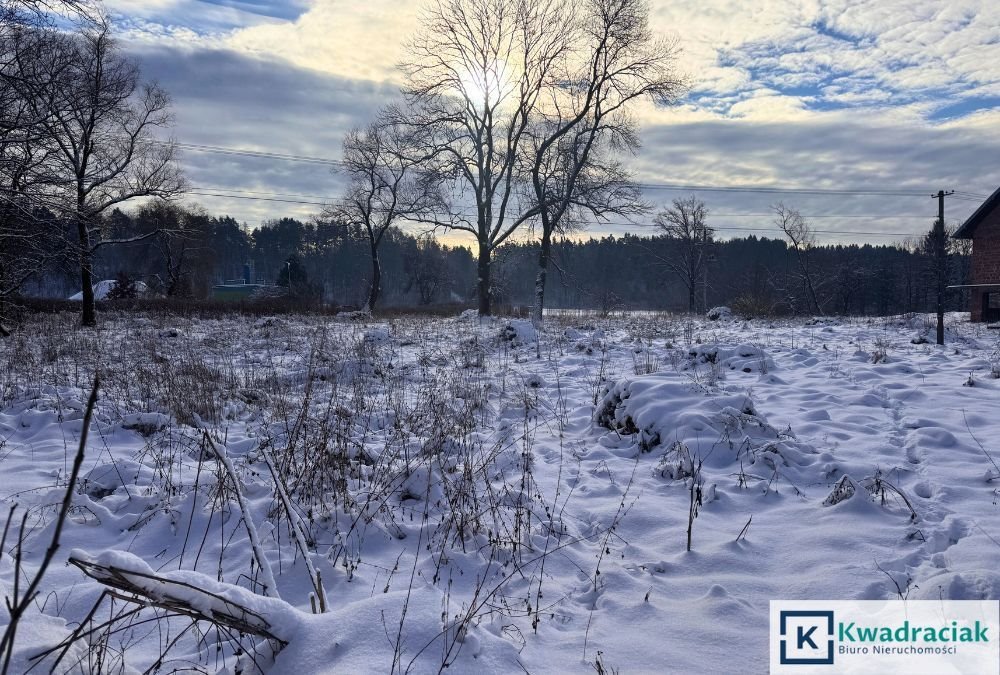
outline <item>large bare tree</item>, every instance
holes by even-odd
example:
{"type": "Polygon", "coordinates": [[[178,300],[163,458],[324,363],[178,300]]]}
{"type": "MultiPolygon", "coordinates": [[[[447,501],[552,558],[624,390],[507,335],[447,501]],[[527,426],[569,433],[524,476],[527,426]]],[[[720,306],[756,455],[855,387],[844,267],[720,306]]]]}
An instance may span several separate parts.
{"type": "Polygon", "coordinates": [[[823,314],[823,308],[819,294],[822,282],[813,266],[812,251],[816,244],[815,234],[810,226],[798,210],[792,209],[781,202],[772,206],[775,216],[775,224],[784,234],[795,255],[798,268],[798,279],[807,292],[810,310],[818,314],[823,314]]]}
{"type": "Polygon", "coordinates": [[[380,297],[382,274],[378,248],[389,228],[402,222],[424,220],[441,202],[438,190],[438,173],[424,169],[423,154],[427,150],[426,128],[402,123],[399,112],[389,109],[365,129],[352,129],[346,136],[344,142],[342,171],[350,179],[346,194],[326,214],[339,224],[362,227],[368,237],[372,270],[367,309],[373,312],[380,297]]]}
{"type": "Polygon", "coordinates": [[[447,180],[445,206],[434,220],[438,224],[476,237],[478,304],[481,315],[491,313],[491,260],[493,251],[540,211],[534,200],[524,200],[526,181],[523,168],[531,146],[529,130],[544,90],[565,72],[560,65],[572,49],[574,16],[570,0],[437,0],[423,13],[421,30],[410,46],[411,59],[402,66],[410,79],[406,91],[410,124],[430,129],[435,170],[447,180]]]}
{"type": "Polygon", "coordinates": [[[692,313],[696,311],[697,288],[699,284],[705,284],[714,232],[707,222],[708,210],[704,202],[692,196],[687,198],[673,200],[672,206],[660,212],[654,219],[654,224],[662,230],[675,249],[673,255],[662,260],[664,264],[682,281],[688,293],[688,311],[692,313]]]}
{"type": "MultiPolygon", "coordinates": [[[[46,167],[50,175],[49,201],[75,223],[77,256],[83,297],[81,322],[88,327],[96,324],[92,268],[93,254],[98,247],[120,241],[101,237],[101,215],[111,207],[134,198],[151,196],[169,198],[182,191],[184,184],[175,161],[175,143],[155,135],[168,128],[171,122],[169,95],[156,84],[142,82],[137,63],[126,57],[113,39],[107,19],[100,17],[71,36],[46,30],[46,39],[53,52],[69,54],[69,65],[59,70],[58,76],[42,80],[22,70],[12,80],[36,118],[46,147],[52,147],[52,156],[46,167]]],[[[39,67],[51,71],[51,65],[44,62],[39,67]]]]}
{"type": "Polygon", "coordinates": [[[45,18],[32,12],[15,12],[7,4],[0,22],[0,318],[9,299],[18,293],[23,283],[45,269],[62,248],[51,235],[54,206],[48,199],[54,177],[50,168],[55,148],[44,132],[45,106],[37,106],[27,92],[45,91],[50,96],[58,96],[59,88],[55,86],[72,63],[72,54],[50,39],[51,33],[41,30],[45,18]]]}
{"type": "Polygon", "coordinates": [[[648,99],[662,105],[674,103],[687,85],[675,68],[676,47],[672,41],[658,38],[649,27],[649,8],[645,0],[585,0],[576,7],[573,37],[575,48],[561,64],[566,72],[543,91],[529,169],[533,197],[539,211],[541,241],[532,320],[540,326],[543,320],[544,297],[552,235],[580,222],[573,214],[589,214],[599,220],[612,215],[637,215],[649,208],[642,202],[640,190],[620,163],[610,157],[616,152],[638,150],[638,129],[629,111],[639,100],[648,99]]]}

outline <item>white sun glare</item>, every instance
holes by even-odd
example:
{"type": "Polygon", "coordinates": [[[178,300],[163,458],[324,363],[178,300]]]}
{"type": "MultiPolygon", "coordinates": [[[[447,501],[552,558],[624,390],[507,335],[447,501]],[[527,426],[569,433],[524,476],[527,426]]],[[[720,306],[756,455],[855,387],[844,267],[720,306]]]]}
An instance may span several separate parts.
{"type": "Polygon", "coordinates": [[[483,109],[500,105],[511,92],[509,67],[506,63],[496,62],[485,66],[476,66],[467,70],[460,77],[461,94],[477,109],[483,109]]]}

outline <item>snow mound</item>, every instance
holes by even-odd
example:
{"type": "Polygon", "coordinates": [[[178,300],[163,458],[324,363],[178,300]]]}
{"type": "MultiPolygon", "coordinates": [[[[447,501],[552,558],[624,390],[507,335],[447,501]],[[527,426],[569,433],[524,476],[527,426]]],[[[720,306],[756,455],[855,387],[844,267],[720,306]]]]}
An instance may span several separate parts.
{"type": "Polygon", "coordinates": [[[537,336],[535,328],[529,320],[518,319],[512,320],[505,325],[501,332],[501,339],[510,343],[515,346],[522,346],[535,343],[537,336]]]}
{"type": "Polygon", "coordinates": [[[149,413],[134,413],[125,415],[122,422],[123,429],[135,430],[144,436],[149,436],[156,432],[164,429],[170,425],[170,416],[160,413],[151,412],[149,413]]]}
{"type": "Polygon", "coordinates": [[[726,306],[719,306],[709,309],[706,313],[706,318],[711,321],[729,321],[733,320],[734,316],[732,309],[726,306]]]}
{"type": "Polygon", "coordinates": [[[915,594],[917,599],[938,600],[942,598],[950,600],[991,600],[1000,597],[1000,572],[993,570],[968,570],[960,572],[947,571],[922,581],[915,594]]]}
{"type": "Polygon", "coordinates": [[[690,449],[692,456],[705,458],[706,466],[728,467],[744,458],[751,464],[763,459],[767,466],[813,463],[803,456],[815,451],[798,444],[790,433],[779,431],[759,412],[749,395],[730,395],[708,396],[691,384],[679,381],[671,374],[659,374],[621,380],[606,388],[594,414],[593,421],[598,425],[621,434],[636,434],[640,450],[648,451],[658,446],[678,442],[690,449]]]}
{"type": "Polygon", "coordinates": [[[593,351],[602,349],[604,345],[605,332],[601,329],[596,329],[592,326],[580,326],[565,328],[564,335],[568,340],[573,341],[575,350],[589,355],[595,353],[593,351]]]}
{"type": "Polygon", "coordinates": [[[708,364],[717,364],[720,368],[748,373],[754,372],[765,373],[775,368],[775,364],[772,358],[762,349],[755,345],[744,343],[732,348],[727,348],[709,344],[696,346],[689,349],[687,356],[687,368],[694,368],[708,364]]]}
{"type": "Polygon", "coordinates": [[[524,376],[524,383],[527,387],[534,388],[541,388],[546,386],[546,379],[537,373],[532,373],[524,376]]]}
{"type": "Polygon", "coordinates": [[[389,328],[385,326],[378,326],[365,331],[363,339],[365,342],[373,344],[380,344],[388,342],[390,339],[389,328]]]}

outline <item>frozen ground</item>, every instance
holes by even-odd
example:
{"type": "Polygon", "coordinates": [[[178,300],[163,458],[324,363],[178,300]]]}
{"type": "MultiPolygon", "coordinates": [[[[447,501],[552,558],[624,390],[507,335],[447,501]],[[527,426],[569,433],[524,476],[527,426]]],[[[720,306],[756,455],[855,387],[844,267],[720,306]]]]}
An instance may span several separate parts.
{"type": "Polygon", "coordinates": [[[450,672],[766,672],[769,599],[1000,598],[1000,468],[1000,355],[995,332],[950,315],[947,347],[914,342],[929,333],[924,317],[793,321],[707,321],[646,315],[611,319],[554,317],[538,337],[524,322],[406,319],[377,324],[303,319],[188,319],[107,315],[98,331],[78,331],[71,316],[40,318],[0,345],[0,499],[16,508],[0,559],[2,593],[13,594],[17,551],[22,555],[21,594],[45,555],[76,449],[93,374],[100,371],[102,384],[79,483],[59,549],[21,626],[11,672],[24,672],[50,647],[33,672],[272,672],[279,673],[450,672]],[[264,629],[277,641],[242,633],[224,618],[236,614],[248,631],[264,629]],[[322,586],[328,612],[313,614],[309,594],[322,586]],[[116,599],[80,568],[118,584],[116,599]],[[138,591],[160,606],[143,608],[128,600],[138,591]],[[178,606],[217,623],[177,614],[178,606]]]}

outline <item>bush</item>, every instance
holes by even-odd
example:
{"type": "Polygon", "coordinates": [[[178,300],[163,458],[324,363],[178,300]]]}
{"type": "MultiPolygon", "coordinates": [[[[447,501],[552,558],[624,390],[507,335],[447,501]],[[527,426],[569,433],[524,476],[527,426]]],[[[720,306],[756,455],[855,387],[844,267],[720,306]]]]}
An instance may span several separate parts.
{"type": "Polygon", "coordinates": [[[745,319],[751,319],[772,316],[774,313],[772,304],[762,295],[751,293],[743,293],[732,301],[732,309],[735,314],[745,319]]]}
{"type": "Polygon", "coordinates": [[[115,278],[115,286],[109,290],[106,299],[110,301],[128,299],[134,299],[138,297],[138,290],[136,280],[123,271],[119,271],[115,278]]]}

